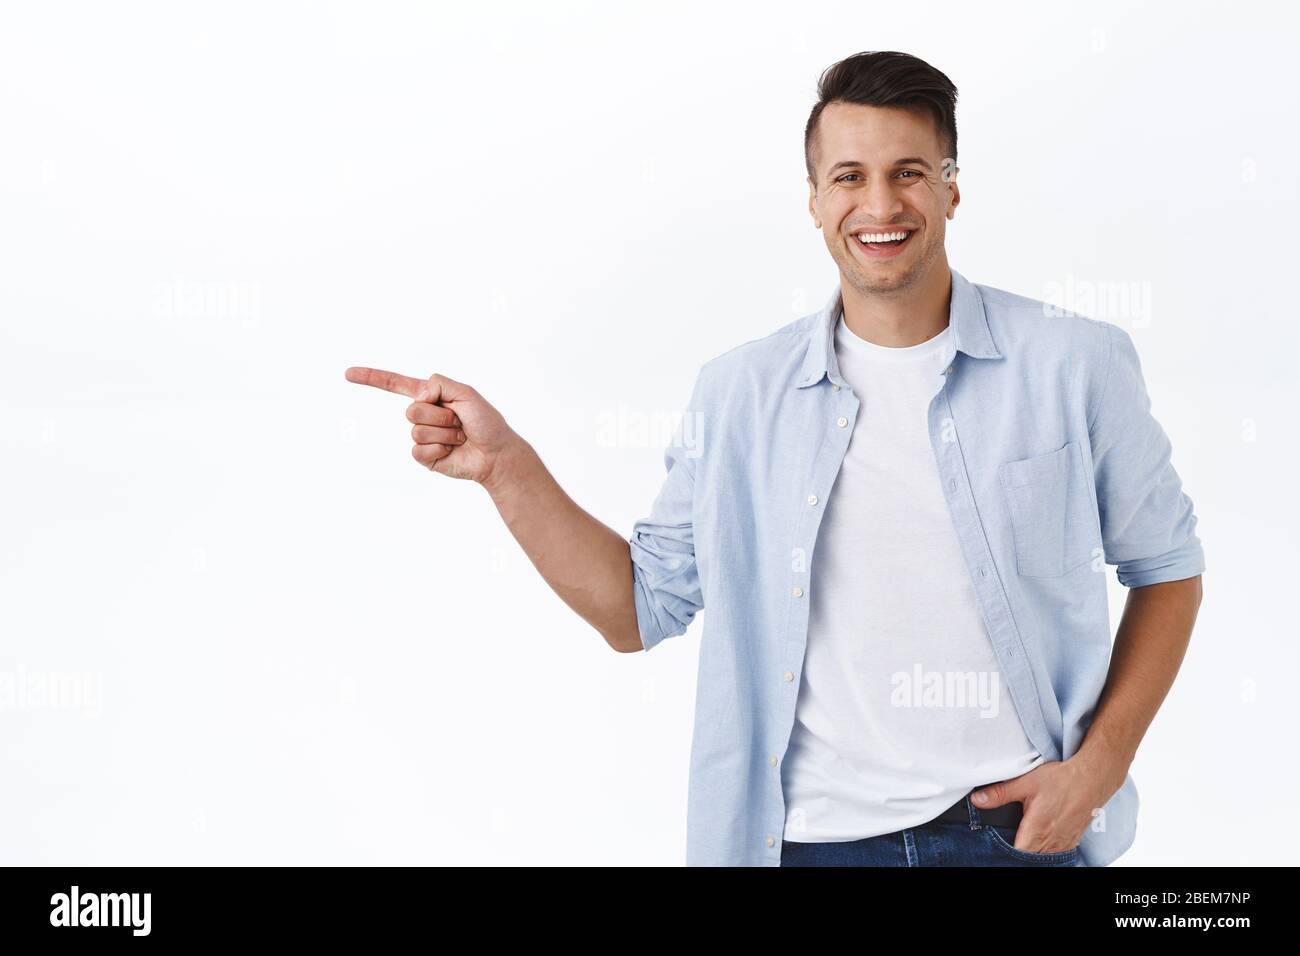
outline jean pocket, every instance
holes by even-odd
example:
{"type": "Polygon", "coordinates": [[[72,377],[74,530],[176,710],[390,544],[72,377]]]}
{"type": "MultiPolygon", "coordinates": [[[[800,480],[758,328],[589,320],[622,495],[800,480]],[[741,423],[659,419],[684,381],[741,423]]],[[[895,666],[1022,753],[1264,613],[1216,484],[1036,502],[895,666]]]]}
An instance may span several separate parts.
{"type": "Polygon", "coordinates": [[[1015,848],[1012,842],[1016,834],[1016,828],[986,825],[982,828],[987,833],[992,844],[999,850],[1017,859],[1027,862],[1064,865],[1073,865],[1079,855],[1079,845],[1067,850],[1048,853],[1039,853],[1015,848]]]}
{"type": "Polygon", "coordinates": [[[1099,533],[1094,533],[1095,520],[1080,446],[1076,440],[1048,453],[1001,463],[999,471],[1012,526],[1017,570],[1020,575],[1034,577],[1057,577],[1090,562],[1099,533]]]}

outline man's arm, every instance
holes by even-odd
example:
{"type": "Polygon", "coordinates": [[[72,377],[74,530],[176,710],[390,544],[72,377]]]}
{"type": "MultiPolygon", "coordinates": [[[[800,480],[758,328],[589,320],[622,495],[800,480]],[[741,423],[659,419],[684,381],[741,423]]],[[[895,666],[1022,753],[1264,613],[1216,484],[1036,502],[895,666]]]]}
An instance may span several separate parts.
{"type": "Polygon", "coordinates": [[[499,461],[490,478],[483,482],[506,525],[544,579],[566,604],[593,626],[617,652],[642,651],[633,592],[633,571],[628,541],[579,507],[554,479],[533,448],[520,438],[499,461]]]}
{"type": "Polygon", "coordinates": [[[579,507],[560,487],[532,447],[507,424],[503,416],[472,387],[437,374],[426,380],[364,367],[352,367],[347,370],[346,379],[411,397],[405,416],[412,422],[412,458],[431,470],[446,476],[477,481],[488,491],[506,525],[545,580],[566,604],[593,626],[615,650],[626,652],[642,650],[634,594],[634,576],[629,541],[579,507]]]}
{"type": "Polygon", "coordinates": [[[1170,689],[1183,660],[1202,599],[1202,575],[1130,589],[1116,636],[1108,675],[1091,724],[1074,760],[1089,776],[1104,782],[1103,792],[1113,795],[1123,784],[1140,743],[1170,689]]]}
{"type": "Polygon", "coordinates": [[[1137,352],[1129,333],[1107,322],[1102,327],[1107,345],[1106,371],[1100,385],[1089,425],[1105,561],[1116,565],[1120,582],[1130,590],[1115,638],[1109,672],[1090,727],[1076,754],[1078,765],[1100,774],[1114,793],[1123,783],[1140,742],[1168,692],[1181,665],[1201,601],[1204,558],[1194,508],[1173,465],[1171,442],[1153,415],[1137,352]]]}
{"type": "Polygon", "coordinates": [[[1090,436],[1105,562],[1116,565],[1119,580],[1130,590],[1114,641],[1107,679],[1084,738],[1068,764],[1079,772],[1079,787],[1098,809],[1122,786],[1139,745],[1173,683],[1186,652],[1202,597],[1203,548],[1196,532],[1197,516],[1173,465],[1171,441],[1153,415],[1136,347],[1127,331],[1105,322],[1106,373],[1100,378],[1090,422],[1090,436]]]}
{"type": "Polygon", "coordinates": [[[1076,845],[1097,809],[1103,807],[1123,784],[1141,740],[1167,694],[1184,657],[1201,599],[1201,574],[1206,566],[1193,506],[1171,461],[1171,442],[1153,415],[1136,350],[1129,334],[1111,323],[1096,323],[1103,336],[1103,372],[1093,379],[1088,426],[1105,564],[1115,564],[1119,581],[1130,591],[1114,644],[1107,678],[1085,736],[1071,758],[1042,764],[1020,777],[982,788],[992,799],[973,798],[980,806],[995,807],[1019,799],[1025,811],[1014,844],[1019,849],[1050,853],[1076,845]]]}

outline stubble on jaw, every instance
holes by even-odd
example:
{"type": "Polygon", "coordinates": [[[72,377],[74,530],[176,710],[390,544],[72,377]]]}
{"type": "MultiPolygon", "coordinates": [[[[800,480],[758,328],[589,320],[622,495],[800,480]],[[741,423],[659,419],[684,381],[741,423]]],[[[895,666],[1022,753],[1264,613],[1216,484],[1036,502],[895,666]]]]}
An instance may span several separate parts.
{"type": "MultiPolygon", "coordinates": [[[[935,238],[927,236],[915,265],[902,274],[885,282],[874,282],[850,248],[842,250],[850,257],[847,268],[841,268],[851,286],[862,296],[878,296],[903,295],[919,284],[930,271],[943,249],[943,237],[935,238]]],[[[850,235],[846,241],[857,242],[857,238],[850,235]]]]}

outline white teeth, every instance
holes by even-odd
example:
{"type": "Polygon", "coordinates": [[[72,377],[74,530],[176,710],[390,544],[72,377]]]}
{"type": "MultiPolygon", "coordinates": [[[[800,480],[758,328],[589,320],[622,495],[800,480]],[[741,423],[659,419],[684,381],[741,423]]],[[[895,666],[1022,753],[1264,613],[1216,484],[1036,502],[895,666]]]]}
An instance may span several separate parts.
{"type": "Polygon", "coordinates": [[[901,231],[881,234],[874,234],[864,233],[858,234],[857,238],[863,243],[872,242],[897,241],[905,239],[910,233],[910,231],[901,231]]]}

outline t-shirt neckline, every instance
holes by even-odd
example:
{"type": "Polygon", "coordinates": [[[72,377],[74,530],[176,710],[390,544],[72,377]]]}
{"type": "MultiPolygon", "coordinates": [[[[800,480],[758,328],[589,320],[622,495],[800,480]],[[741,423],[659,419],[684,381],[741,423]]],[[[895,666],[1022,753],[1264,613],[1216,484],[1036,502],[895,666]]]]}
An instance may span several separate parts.
{"type": "Polygon", "coordinates": [[[905,362],[929,357],[946,346],[951,339],[951,325],[946,325],[943,330],[923,342],[908,347],[893,347],[876,344],[862,338],[847,327],[842,309],[837,322],[835,335],[837,343],[864,357],[880,361],[892,361],[905,362]]]}

